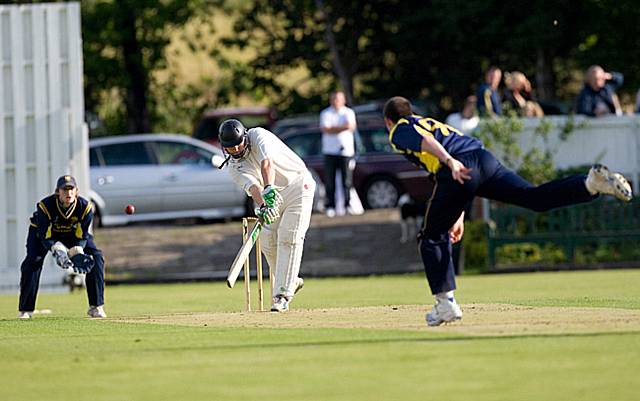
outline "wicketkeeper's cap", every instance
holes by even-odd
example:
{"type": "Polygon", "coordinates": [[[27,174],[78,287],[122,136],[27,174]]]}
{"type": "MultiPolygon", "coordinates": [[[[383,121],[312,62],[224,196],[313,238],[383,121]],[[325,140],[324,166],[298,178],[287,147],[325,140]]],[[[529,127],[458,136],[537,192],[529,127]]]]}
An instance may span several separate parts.
{"type": "Polygon", "coordinates": [[[77,184],[75,179],[73,176],[69,175],[65,175],[58,178],[56,186],[56,189],[69,188],[77,188],[77,184]]]}

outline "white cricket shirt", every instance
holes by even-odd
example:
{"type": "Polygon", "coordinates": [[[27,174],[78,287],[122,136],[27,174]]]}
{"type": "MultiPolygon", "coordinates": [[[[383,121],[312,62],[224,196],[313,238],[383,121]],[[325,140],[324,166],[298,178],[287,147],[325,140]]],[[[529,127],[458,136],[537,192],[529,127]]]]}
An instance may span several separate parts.
{"type": "Polygon", "coordinates": [[[261,162],[266,159],[271,159],[275,174],[275,180],[273,184],[278,188],[285,188],[302,176],[309,174],[306,166],[302,159],[271,132],[261,127],[257,127],[248,130],[248,137],[250,148],[246,155],[241,159],[231,158],[229,162],[229,171],[234,181],[250,196],[249,188],[253,185],[264,186],[261,170],[261,162]]]}

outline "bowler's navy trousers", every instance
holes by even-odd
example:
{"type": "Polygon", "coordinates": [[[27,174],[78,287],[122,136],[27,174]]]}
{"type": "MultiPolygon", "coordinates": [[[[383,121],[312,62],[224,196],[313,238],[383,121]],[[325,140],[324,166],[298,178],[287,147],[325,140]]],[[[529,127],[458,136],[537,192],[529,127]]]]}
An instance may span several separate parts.
{"type": "Polygon", "coordinates": [[[588,192],[585,186],[586,175],[577,175],[535,186],[505,167],[488,151],[483,148],[453,156],[471,170],[471,179],[462,184],[454,180],[448,167],[442,166],[435,176],[435,184],[432,195],[428,203],[421,235],[420,248],[427,278],[432,294],[450,291],[456,289],[451,243],[448,232],[468,205],[477,196],[515,205],[540,212],[559,207],[588,202],[596,198],[588,192]]]}
{"type": "MultiPolygon", "coordinates": [[[[43,245],[41,241],[36,235],[36,229],[31,226],[28,233],[26,246],[27,250],[27,254],[21,265],[19,311],[32,312],[35,308],[36,299],[39,287],[39,283],[44,260],[48,250],[43,245]]],[[[96,246],[92,238],[89,238],[84,249],[85,254],[92,256],[95,264],[90,273],[86,274],[86,286],[89,304],[92,306],[100,306],[104,304],[104,258],[102,252],[96,246]]],[[[65,243],[63,244],[69,248],[77,244],[65,243]]]]}

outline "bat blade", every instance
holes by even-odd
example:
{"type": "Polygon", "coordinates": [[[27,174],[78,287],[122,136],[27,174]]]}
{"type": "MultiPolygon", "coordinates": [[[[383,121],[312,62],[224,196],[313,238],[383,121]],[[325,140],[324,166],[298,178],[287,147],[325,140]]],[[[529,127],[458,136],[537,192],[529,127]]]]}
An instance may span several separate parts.
{"type": "Polygon", "coordinates": [[[262,223],[258,220],[249,234],[247,241],[242,245],[237,254],[229,270],[227,278],[227,286],[232,289],[244,264],[257,240],[262,228],[262,223]]]}

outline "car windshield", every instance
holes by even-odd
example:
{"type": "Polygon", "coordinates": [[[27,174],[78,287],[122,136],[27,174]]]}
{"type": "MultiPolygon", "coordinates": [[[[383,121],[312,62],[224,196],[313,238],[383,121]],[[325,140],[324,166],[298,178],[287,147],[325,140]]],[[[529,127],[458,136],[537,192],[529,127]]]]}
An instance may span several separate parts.
{"type": "Polygon", "coordinates": [[[393,152],[389,143],[388,134],[385,128],[375,128],[373,129],[363,129],[359,130],[358,153],[391,153],[393,152]]]}
{"type": "Polygon", "coordinates": [[[209,165],[213,154],[204,149],[186,143],[165,141],[154,142],[158,161],[161,164],[200,165],[209,165]]]}
{"type": "Polygon", "coordinates": [[[106,166],[139,165],[144,165],[153,164],[153,163],[148,153],[144,142],[130,142],[132,143],[127,143],[107,145],[100,146],[97,151],[101,153],[102,159],[106,166]]]}

